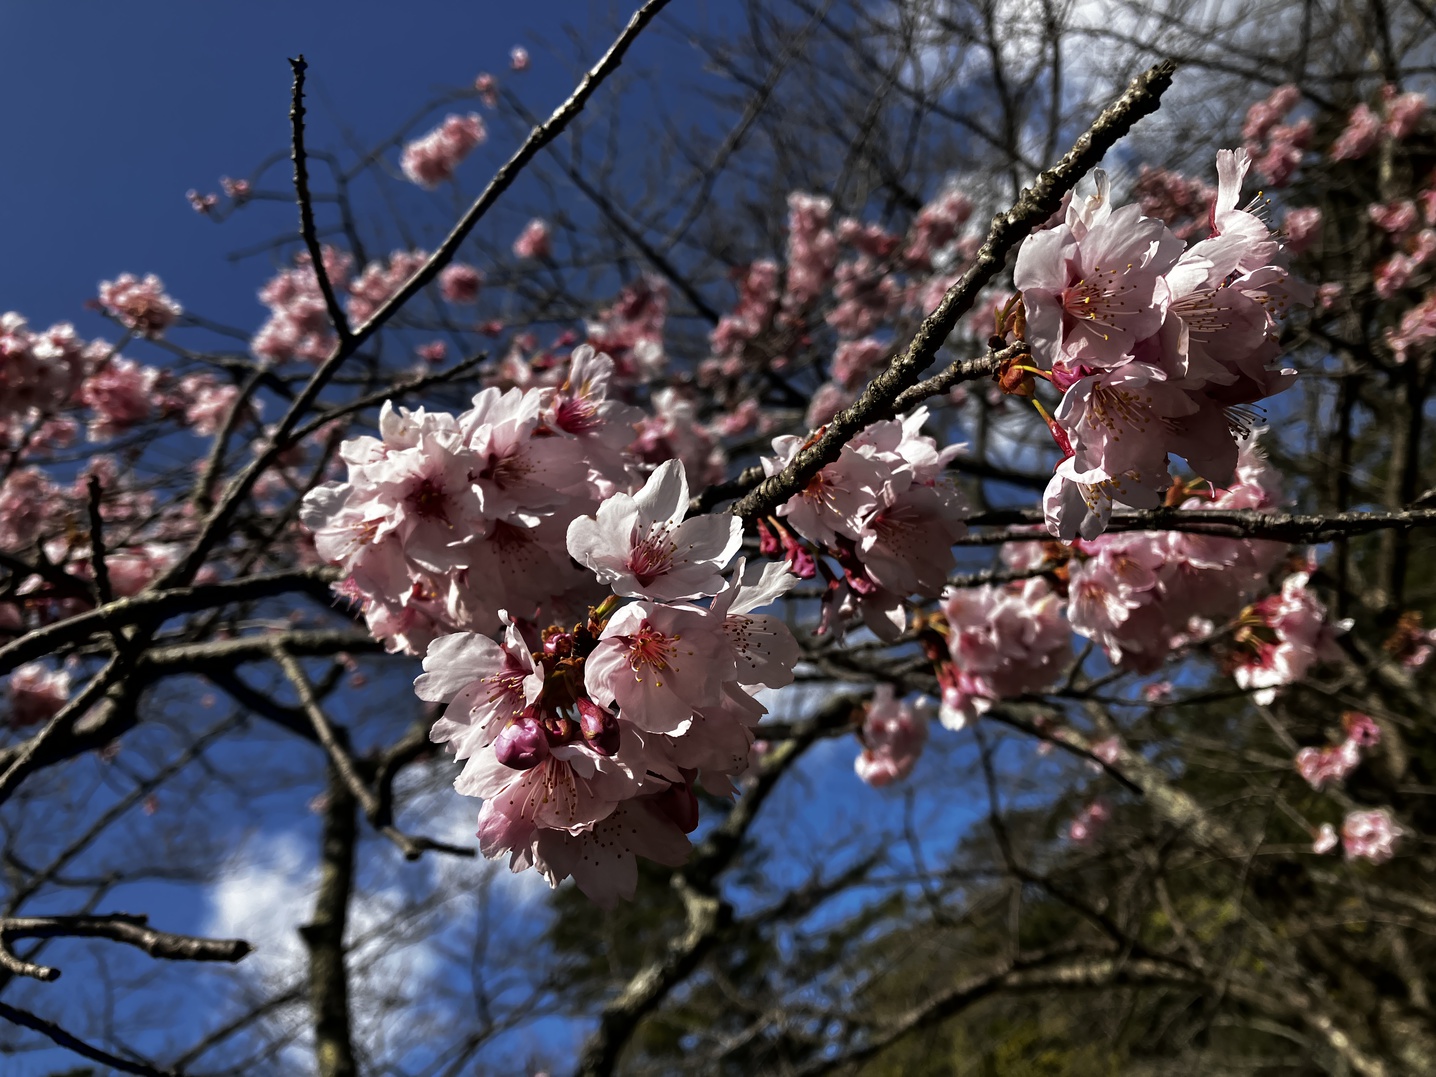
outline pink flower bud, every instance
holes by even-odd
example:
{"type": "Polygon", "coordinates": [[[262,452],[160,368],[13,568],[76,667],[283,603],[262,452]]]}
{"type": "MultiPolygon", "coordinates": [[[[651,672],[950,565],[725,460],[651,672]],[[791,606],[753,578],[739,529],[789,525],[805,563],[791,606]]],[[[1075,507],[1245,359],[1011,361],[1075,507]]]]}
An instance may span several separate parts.
{"type": "Polygon", "coordinates": [[[548,739],[541,724],[533,718],[522,718],[506,726],[494,741],[494,749],[498,761],[508,767],[518,770],[529,770],[544,760],[549,754],[548,739]]]}
{"type": "Polygon", "coordinates": [[[620,743],[620,730],[616,716],[586,698],[581,698],[576,702],[580,715],[580,727],[584,738],[595,752],[604,756],[612,756],[617,753],[620,743]]]}

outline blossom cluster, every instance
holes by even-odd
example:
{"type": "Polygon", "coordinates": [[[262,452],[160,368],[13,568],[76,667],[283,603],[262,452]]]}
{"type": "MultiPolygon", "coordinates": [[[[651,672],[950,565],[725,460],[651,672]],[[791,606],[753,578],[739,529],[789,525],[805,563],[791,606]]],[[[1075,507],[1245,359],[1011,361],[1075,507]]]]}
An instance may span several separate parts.
{"type": "Polygon", "coordinates": [[[1032,234],[1020,248],[1014,278],[1025,308],[1026,335],[1038,373],[1064,395],[1048,422],[1063,457],[1043,498],[1050,531],[1064,540],[1095,537],[1105,529],[1114,502],[1137,508],[1155,508],[1171,484],[1169,456],[1183,457],[1202,477],[1227,486],[1238,462],[1238,438],[1250,435],[1255,405],[1289,385],[1296,372],[1283,368],[1275,336],[1279,318],[1291,305],[1308,303],[1313,292],[1289,274],[1278,238],[1255,212],[1236,208],[1249,159],[1244,149],[1218,153],[1218,190],[1212,213],[1212,236],[1186,247],[1162,221],[1143,216],[1137,204],[1112,208],[1105,176],[1098,175],[1096,196],[1071,204],[1063,224],[1032,234]]]}
{"type": "Polygon", "coordinates": [[[7,720],[11,727],[16,728],[39,724],[53,717],[68,701],[71,689],[70,676],[65,669],[53,669],[38,661],[19,665],[7,678],[6,695],[8,706],[7,720]]]}
{"type": "Polygon", "coordinates": [[[463,116],[452,114],[446,117],[442,124],[421,138],[404,146],[401,156],[401,168],[405,176],[414,183],[426,189],[431,189],[450,179],[463,159],[488,137],[481,117],[474,112],[463,116]]]}
{"type": "Polygon", "coordinates": [[[1299,750],[1294,760],[1297,771],[1313,788],[1319,790],[1328,784],[1341,784],[1360,763],[1364,749],[1379,744],[1381,737],[1381,729],[1370,716],[1356,712],[1347,712],[1343,716],[1344,739],[1337,745],[1329,745],[1321,748],[1309,747],[1299,750]]]}
{"type": "MultiPolygon", "coordinates": [[[[965,532],[963,499],[944,474],[948,462],[961,450],[959,445],[939,450],[934,439],[920,433],[929,413],[922,406],[907,416],[871,424],[844,446],[837,460],[821,469],[802,490],[777,509],[777,517],[761,525],[765,553],[782,551],[797,575],[808,579],[821,574],[826,582],[824,628],[839,625],[850,612],[859,612],[868,626],[883,639],[896,639],[906,629],[906,601],[911,594],[934,599],[942,590],[954,563],[952,542],[965,532]]],[[[772,440],[775,456],[761,459],[766,474],[777,474],[804,448],[804,439],[787,434],[772,440]]]]}
{"type": "Polygon", "coordinates": [[[1339,837],[1334,827],[1328,823],[1321,825],[1313,843],[1313,851],[1320,854],[1333,850],[1340,840],[1346,859],[1364,859],[1374,863],[1383,863],[1394,856],[1397,843],[1408,831],[1397,822],[1388,808],[1351,811],[1345,816],[1339,837]]]}
{"type": "MultiPolygon", "coordinates": [[[[1282,543],[1258,540],[1228,539],[1183,532],[1128,532],[1078,542],[1079,557],[1069,567],[1069,620],[1074,631],[1100,645],[1113,663],[1142,672],[1155,671],[1182,643],[1208,635],[1214,625],[1230,620],[1265,585],[1268,575],[1287,551],[1282,543]]],[[[1212,497],[1192,496],[1180,503],[1186,509],[1272,510],[1281,504],[1277,476],[1258,451],[1255,438],[1243,444],[1233,485],[1212,497]]]]}
{"type": "Polygon", "coordinates": [[[940,721],[949,728],[958,729],[987,711],[996,701],[1051,688],[1064,672],[1071,653],[1070,630],[1062,618],[1063,602],[1045,578],[1037,577],[1002,585],[989,584],[974,588],[947,588],[940,606],[944,622],[935,626],[945,640],[947,653],[928,647],[941,690],[940,721]]]}
{"type": "Polygon", "coordinates": [[[1301,681],[1318,662],[1339,660],[1342,653],[1336,642],[1338,633],[1351,626],[1349,621],[1329,623],[1325,607],[1308,586],[1308,572],[1295,572],[1286,578],[1279,592],[1257,602],[1245,611],[1235,638],[1242,649],[1237,657],[1233,675],[1239,687],[1252,691],[1254,700],[1261,705],[1272,702],[1280,688],[1301,681]]]}
{"type": "Polygon", "coordinates": [[[103,309],[128,330],[140,336],[151,338],[160,337],[182,312],[180,305],[164,292],[164,284],[155,274],[148,274],[142,279],[126,272],[114,280],[102,282],[99,291],[99,301],[103,309]]]}
{"type": "Polygon", "coordinates": [[[783,621],[752,612],[781,596],[796,580],[781,563],[767,563],[754,581],[744,581],[744,560],[723,576],[743,537],[741,521],[731,516],[700,515],[687,520],[688,489],[681,462],[673,459],[656,469],[637,493],[616,492],[567,527],[566,551],[612,592],[570,628],[556,623],[539,631],[502,613],[503,643],[471,631],[440,636],[429,645],[415,689],[420,698],[449,705],[431,735],[466,763],[455,784],[460,793],[485,798],[479,818],[480,849],[488,857],[508,856],[515,871],[534,866],[554,885],[570,874],[585,893],[602,905],[633,894],[637,855],[670,866],[682,863],[698,820],[697,785],[716,795],[732,795],[733,779],[747,770],[755,724],[766,710],[754,696],[759,687],[778,688],[791,682],[799,648],[783,621]]]}
{"type": "Polygon", "coordinates": [[[870,786],[881,787],[905,778],[911,773],[928,739],[928,715],[921,706],[896,698],[891,684],[880,684],[875,689],[858,733],[862,750],[854,761],[854,768],[859,777],[870,786]]]}
{"type": "Polygon", "coordinates": [[[502,609],[524,619],[582,607],[593,589],[592,580],[570,563],[564,537],[569,522],[627,483],[622,450],[632,436],[632,409],[606,398],[612,361],[585,346],[574,351],[566,380],[559,387],[481,391],[461,415],[383,407],[379,437],[358,437],[340,445],[348,479],[324,484],[305,496],[303,515],[321,559],[343,566],[342,593],[361,601],[370,630],[393,648],[420,654],[436,635],[462,630],[489,633],[500,627],[502,609]]]}

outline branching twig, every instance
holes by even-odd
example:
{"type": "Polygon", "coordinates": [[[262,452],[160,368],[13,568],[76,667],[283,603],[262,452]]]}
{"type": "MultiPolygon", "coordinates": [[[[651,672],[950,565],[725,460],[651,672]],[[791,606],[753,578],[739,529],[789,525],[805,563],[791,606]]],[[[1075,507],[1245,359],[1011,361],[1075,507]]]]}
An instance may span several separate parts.
{"type": "Polygon", "coordinates": [[[253,950],[249,943],[241,939],[214,939],[170,933],[149,928],[147,915],[117,914],[102,916],[82,916],[15,917],[0,920],[0,965],[14,973],[50,982],[60,978],[60,969],[27,962],[14,954],[11,945],[14,939],[70,937],[103,938],[137,947],[157,959],[209,962],[237,962],[253,950]]]}

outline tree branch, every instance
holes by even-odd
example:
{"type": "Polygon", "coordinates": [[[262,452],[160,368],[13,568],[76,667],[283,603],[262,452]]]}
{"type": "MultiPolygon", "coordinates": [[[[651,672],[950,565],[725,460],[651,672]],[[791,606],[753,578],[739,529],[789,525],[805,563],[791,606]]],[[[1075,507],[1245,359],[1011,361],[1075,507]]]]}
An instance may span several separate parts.
{"type": "MultiPolygon", "coordinates": [[[[1004,265],[1011,250],[1059,208],[1062,197],[1139,119],[1155,111],[1176,70],[1175,62],[1161,61],[1136,78],[1118,100],[1106,108],[1057,165],[1043,172],[1010,210],[996,216],[974,262],[920,326],[908,348],[869,384],[857,402],[838,414],[779,474],[769,477],[729,511],[748,520],[763,516],[804,488],[816,473],[837,458],[843,446],[866,426],[894,415],[893,405],[930,364],[961,316],[971,308],[979,293],[1004,265]]],[[[990,359],[983,359],[952,375],[949,385],[983,376],[996,368],[990,359]]]]}
{"type": "Polygon", "coordinates": [[[149,928],[147,915],[117,914],[102,916],[84,916],[15,917],[0,920],[0,965],[14,973],[52,982],[60,977],[62,970],[25,961],[14,954],[10,944],[16,939],[71,937],[103,938],[137,947],[156,959],[209,962],[238,962],[253,950],[249,943],[241,939],[214,939],[170,933],[149,928]]]}

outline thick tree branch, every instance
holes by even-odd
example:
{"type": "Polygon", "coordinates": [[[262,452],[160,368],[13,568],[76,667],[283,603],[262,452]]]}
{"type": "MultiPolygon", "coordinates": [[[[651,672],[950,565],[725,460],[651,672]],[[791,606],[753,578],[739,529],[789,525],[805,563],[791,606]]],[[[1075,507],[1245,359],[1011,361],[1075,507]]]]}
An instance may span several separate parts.
{"type": "Polygon", "coordinates": [[[344,940],[348,908],[353,888],[357,840],[356,803],[343,779],[331,766],[324,817],[319,887],[311,920],[298,929],[309,954],[309,992],[314,1021],[314,1040],[317,1071],[321,1077],[354,1077],[359,1073],[352,1046],[344,940]]]}
{"type": "MultiPolygon", "coordinates": [[[[1188,510],[1161,507],[1153,510],[1113,512],[1107,532],[1154,531],[1178,531],[1238,539],[1259,539],[1292,543],[1323,543],[1342,536],[1351,536],[1392,529],[1407,530],[1436,526],[1436,509],[1409,509],[1393,512],[1353,512],[1319,515],[1281,514],[1250,511],[1188,510]]],[[[988,545],[1017,540],[1052,541],[1045,529],[1035,533],[1030,527],[1043,524],[1044,515],[1041,509],[1002,509],[968,517],[969,526],[1027,525],[1025,529],[971,535],[959,540],[958,545],[988,545]]]]}

